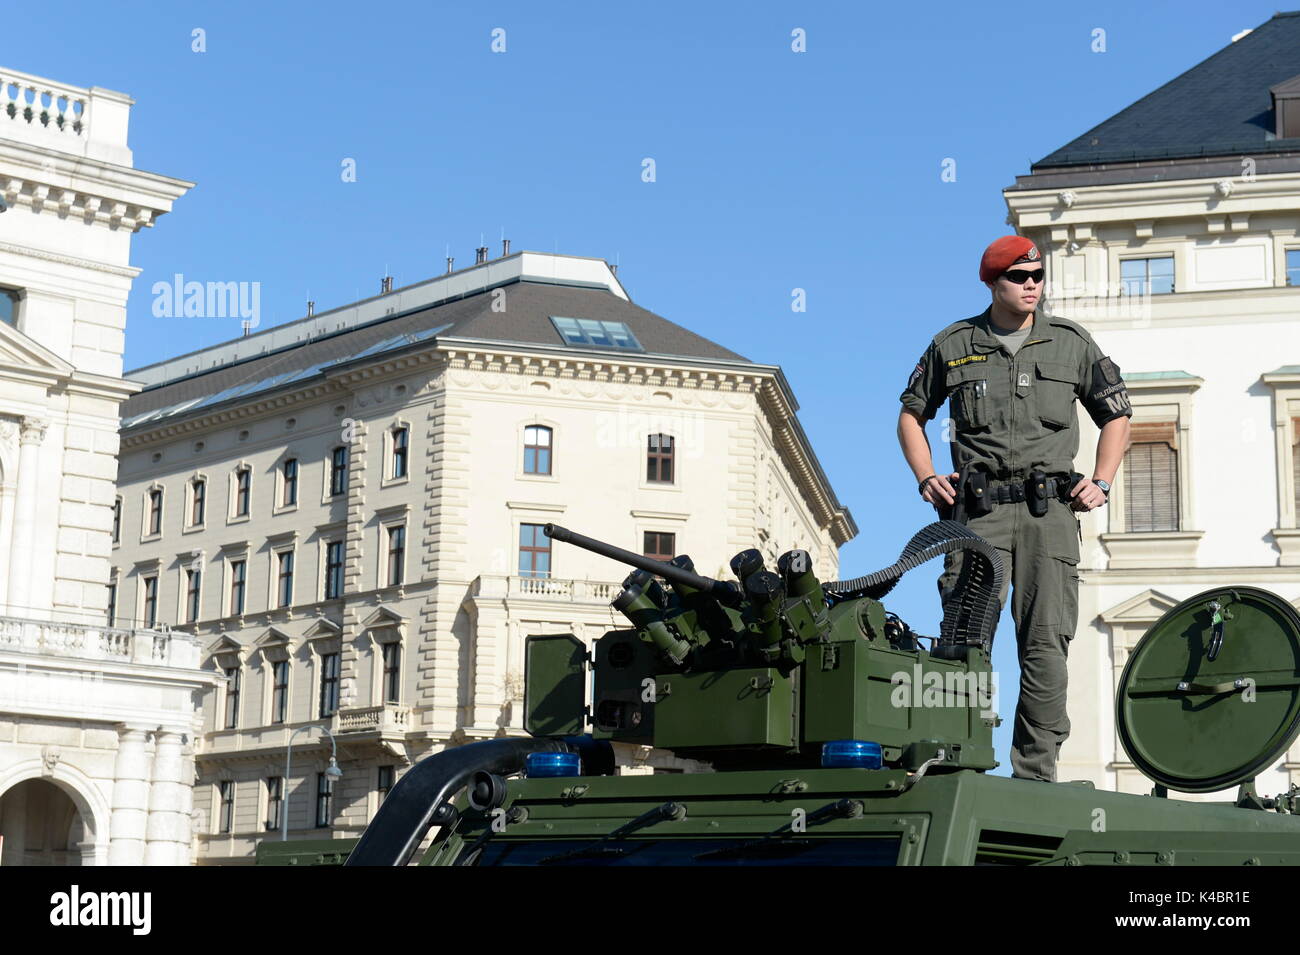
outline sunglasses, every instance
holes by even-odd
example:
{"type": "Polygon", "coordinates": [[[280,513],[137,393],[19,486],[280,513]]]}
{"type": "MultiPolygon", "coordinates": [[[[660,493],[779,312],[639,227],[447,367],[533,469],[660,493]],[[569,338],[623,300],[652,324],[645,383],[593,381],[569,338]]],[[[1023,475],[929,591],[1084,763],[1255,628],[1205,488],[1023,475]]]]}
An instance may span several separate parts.
{"type": "Polygon", "coordinates": [[[1017,285],[1023,285],[1026,281],[1031,279],[1037,284],[1043,281],[1045,275],[1045,271],[1041,266],[1038,270],[1031,271],[1020,269],[1014,269],[1004,272],[1000,277],[1005,278],[1017,285]]]}

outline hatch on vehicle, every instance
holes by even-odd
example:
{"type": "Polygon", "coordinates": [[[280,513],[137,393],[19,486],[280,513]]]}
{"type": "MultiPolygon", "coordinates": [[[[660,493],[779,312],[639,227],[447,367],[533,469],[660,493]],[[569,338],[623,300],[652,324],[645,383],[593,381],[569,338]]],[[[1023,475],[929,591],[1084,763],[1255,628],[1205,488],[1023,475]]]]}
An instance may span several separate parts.
{"type": "Polygon", "coordinates": [[[1123,748],[1135,765],[1154,782],[1177,791],[1200,793],[1217,791],[1247,782],[1278,759],[1300,732],[1300,615],[1287,601],[1265,590],[1249,587],[1218,587],[1187,599],[1164,615],[1139,641],[1125,666],[1117,692],[1117,726],[1123,748]]]}

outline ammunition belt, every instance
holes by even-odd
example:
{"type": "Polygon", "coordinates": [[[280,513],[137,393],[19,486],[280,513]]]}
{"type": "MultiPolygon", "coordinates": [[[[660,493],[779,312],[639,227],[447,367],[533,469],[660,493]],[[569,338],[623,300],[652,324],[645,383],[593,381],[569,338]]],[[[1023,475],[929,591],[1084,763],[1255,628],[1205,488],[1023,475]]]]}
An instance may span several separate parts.
{"type": "Polygon", "coordinates": [[[965,555],[957,583],[944,605],[939,645],[980,646],[988,651],[1000,612],[999,598],[1005,569],[995,547],[958,521],[944,520],[927,525],[917,532],[904,548],[898,561],[883,570],[850,580],[824,583],[823,590],[835,601],[865,597],[879,599],[888,593],[905,573],[939,555],[962,551],[965,555]]]}

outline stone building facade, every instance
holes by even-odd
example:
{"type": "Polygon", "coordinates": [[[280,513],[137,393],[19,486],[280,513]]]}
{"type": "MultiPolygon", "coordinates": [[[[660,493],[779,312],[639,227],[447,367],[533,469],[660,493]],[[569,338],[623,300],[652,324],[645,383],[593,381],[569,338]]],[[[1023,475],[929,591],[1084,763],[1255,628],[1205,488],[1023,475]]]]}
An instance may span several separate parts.
{"type": "MultiPolygon", "coordinates": [[[[1073,732],[1062,752],[1060,778],[1088,778],[1100,787],[1140,793],[1152,788],[1120,746],[1115,723],[1115,696],[1120,675],[1136,642],[1167,610],[1197,593],[1222,585],[1252,585],[1272,591],[1300,607],[1300,14],[1286,12],[1239,36],[1216,54],[1039,162],[1004,193],[1015,230],[1035,240],[1046,257],[1051,311],[1082,322],[1121,369],[1133,406],[1131,447],[1106,507],[1083,516],[1079,632],[1071,651],[1069,705],[1073,732]]],[[[1299,743],[1257,779],[1260,793],[1275,794],[1300,781],[1299,743]]],[[[1079,468],[1090,475],[1097,431],[1084,415],[1079,468]]]]}
{"type": "Polygon", "coordinates": [[[205,680],[198,668],[198,648],[192,636],[114,626],[106,620],[120,404],[139,387],[121,379],[127,297],[135,275],[129,256],[132,235],[155,222],[193,184],[136,169],[126,140],[131,98],[105,88],[79,88],[0,68],[0,809],[1,863],[184,863],[189,858],[189,753],[195,733],[195,700],[205,680]]]}
{"type": "MultiPolygon", "coordinates": [[[[756,545],[772,560],[789,547],[807,547],[824,579],[837,576],[838,547],[857,533],[850,514],[839,504],[796,418],[794,399],[779,367],[754,363],[631,303],[611,267],[601,260],[524,252],[489,260],[481,249],[475,266],[130,373],[147,387],[123,408],[119,537],[112,556],[119,612],[193,632],[203,646],[203,667],[222,681],[205,699],[194,806],[206,817],[196,850],[199,862],[249,861],[258,840],[274,836],[286,817],[291,837],[359,835],[394,780],[413,762],[446,746],[522,731],[523,639],[534,633],[572,632],[588,643],[618,624],[609,605],[627,568],[579,549],[549,543],[540,528],[552,521],[646,554],[691,554],[699,572],[722,575],[732,554],[756,545]],[[333,754],[344,774],[332,788],[325,771],[333,754]],[[295,732],[290,770],[285,749],[295,732]]],[[[630,746],[618,754],[622,772],[696,767],[630,746]]]]}

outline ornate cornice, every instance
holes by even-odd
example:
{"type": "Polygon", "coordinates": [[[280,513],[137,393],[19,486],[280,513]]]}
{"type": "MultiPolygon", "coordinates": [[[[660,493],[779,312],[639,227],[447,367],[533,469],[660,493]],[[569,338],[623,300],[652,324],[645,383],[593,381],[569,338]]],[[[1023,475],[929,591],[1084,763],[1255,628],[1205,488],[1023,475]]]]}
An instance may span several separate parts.
{"type": "Polygon", "coordinates": [[[142,270],[138,268],[116,266],[97,261],[69,255],[60,254],[7,242],[0,242],[0,251],[48,261],[106,273],[132,279],[139,275],[142,270]]]}

